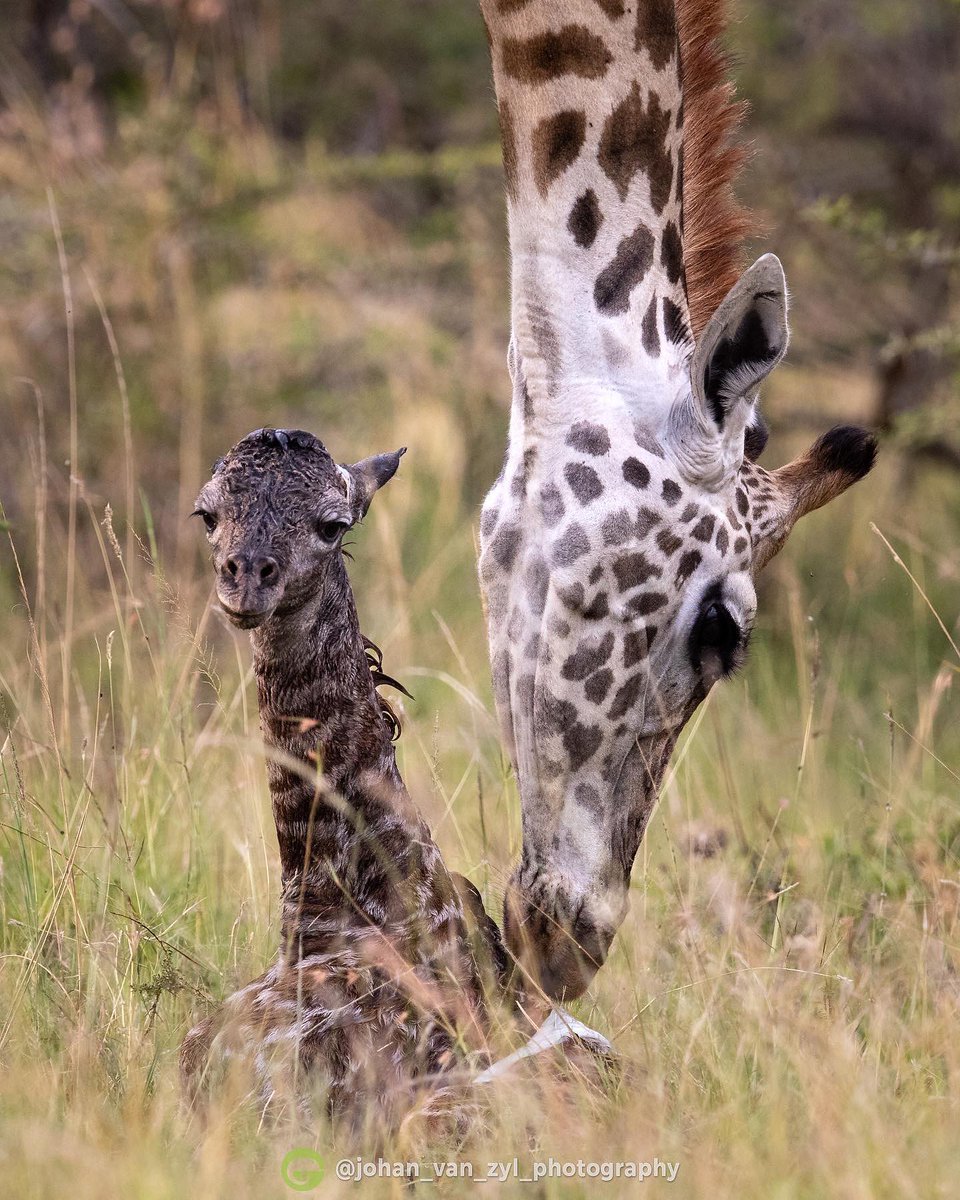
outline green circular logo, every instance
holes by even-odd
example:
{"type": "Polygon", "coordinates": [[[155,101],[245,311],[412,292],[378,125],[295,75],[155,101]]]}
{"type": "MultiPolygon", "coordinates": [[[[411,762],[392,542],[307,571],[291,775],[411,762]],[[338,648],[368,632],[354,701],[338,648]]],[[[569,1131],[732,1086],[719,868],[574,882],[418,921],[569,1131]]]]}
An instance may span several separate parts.
{"type": "Polygon", "coordinates": [[[280,1170],[281,1177],[288,1187],[297,1192],[306,1192],[318,1187],[325,1176],[324,1159],[314,1150],[309,1148],[295,1148],[287,1153],[282,1160],[280,1170]]]}

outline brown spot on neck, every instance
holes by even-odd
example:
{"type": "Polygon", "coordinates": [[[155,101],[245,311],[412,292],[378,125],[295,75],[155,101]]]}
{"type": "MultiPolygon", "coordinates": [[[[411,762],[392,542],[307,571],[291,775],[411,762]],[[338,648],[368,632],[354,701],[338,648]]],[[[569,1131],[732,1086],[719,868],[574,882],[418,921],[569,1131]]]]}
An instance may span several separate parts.
{"type": "Polygon", "coordinates": [[[659,97],[650,91],[645,107],[638,83],[634,83],[629,93],[613,111],[607,121],[601,139],[598,156],[600,167],[615,185],[622,201],[626,199],[632,180],[639,170],[645,171],[649,178],[651,201],[657,214],[661,212],[670,198],[674,167],[666,141],[670,125],[670,111],[662,109],[659,97]]]}
{"type": "Polygon", "coordinates": [[[541,196],[545,198],[552,183],[575,162],[584,144],[586,128],[586,114],[582,111],[564,110],[543,119],[536,127],[533,134],[533,160],[534,178],[541,196]]]}
{"type": "Polygon", "coordinates": [[[668,221],[663,233],[661,248],[661,263],[670,282],[674,284],[678,283],[683,276],[683,249],[679,230],[673,221],[668,221]]]}
{"type": "Polygon", "coordinates": [[[593,189],[587,189],[575,202],[568,218],[567,227],[579,247],[586,249],[593,245],[603,220],[597,196],[593,189]]]}
{"type": "Polygon", "coordinates": [[[665,334],[670,342],[676,345],[684,345],[690,341],[691,336],[687,320],[681,308],[669,297],[664,297],[663,305],[664,325],[665,334]]]}
{"type": "Polygon", "coordinates": [[[631,293],[644,279],[653,263],[654,237],[646,225],[642,224],[632,234],[621,240],[614,257],[597,277],[594,289],[594,297],[597,308],[606,315],[623,314],[629,310],[631,293]]]}
{"type": "Polygon", "coordinates": [[[635,34],[635,47],[637,51],[646,50],[655,69],[662,70],[677,52],[678,38],[676,11],[674,0],[637,0],[637,22],[635,34]]]}
{"type": "Polygon", "coordinates": [[[540,84],[569,75],[592,79],[601,78],[606,72],[613,57],[603,40],[584,26],[570,24],[555,32],[548,32],[524,39],[507,38],[502,45],[502,62],[505,73],[518,81],[533,85],[540,84]]]}
{"type": "Polygon", "coordinates": [[[657,296],[653,295],[642,323],[642,342],[645,352],[652,357],[658,357],[660,353],[660,342],[657,318],[657,296]]]}

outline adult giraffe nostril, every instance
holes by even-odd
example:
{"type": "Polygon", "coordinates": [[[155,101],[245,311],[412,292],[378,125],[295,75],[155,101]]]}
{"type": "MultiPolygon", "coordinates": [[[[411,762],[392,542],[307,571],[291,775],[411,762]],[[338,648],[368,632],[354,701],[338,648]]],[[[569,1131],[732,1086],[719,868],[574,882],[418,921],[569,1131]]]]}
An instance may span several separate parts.
{"type": "Polygon", "coordinates": [[[261,585],[267,586],[271,586],[278,582],[279,578],[279,567],[275,559],[268,557],[263,557],[258,559],[255,567],[258,579],[261,585]]]}
{"type": "Polygon", "coordinates": [[[226,570],[232,578],[236,578],[241,572],[243,565],[239,557],[232,556],[227,558],[224,565],[226,570]]]}

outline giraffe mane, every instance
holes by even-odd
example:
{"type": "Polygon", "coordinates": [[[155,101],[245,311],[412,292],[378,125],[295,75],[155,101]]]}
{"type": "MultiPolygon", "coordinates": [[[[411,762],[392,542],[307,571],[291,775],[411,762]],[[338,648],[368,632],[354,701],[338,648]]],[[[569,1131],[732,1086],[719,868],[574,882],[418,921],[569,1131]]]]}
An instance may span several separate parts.
{"type": "Polygon", "coordinates": [[[402,731],[402,724],[399,717],[390,702],[380,693],[379,688],[385,685],[393,687],[412,699],[410,692],[398,681],[383,671],[383,652],[372,640],[361,634],[366,658],[374,683],[382,717],[390,732],[392,741],[398,741],[402,731]]]}
{"type": "Polygon", "coordinates": [[[745,116],[747,105],[736,99],[729,58],[720,44],[728,23],[728,0],[676,0],[684,101],[684,262],[691,322],[694,335],[698,336],[738,277],[742,266],[743,246],[753,227],[751,215],[738,201],[733,187],[749,151],[732,141],[745,116]]]}

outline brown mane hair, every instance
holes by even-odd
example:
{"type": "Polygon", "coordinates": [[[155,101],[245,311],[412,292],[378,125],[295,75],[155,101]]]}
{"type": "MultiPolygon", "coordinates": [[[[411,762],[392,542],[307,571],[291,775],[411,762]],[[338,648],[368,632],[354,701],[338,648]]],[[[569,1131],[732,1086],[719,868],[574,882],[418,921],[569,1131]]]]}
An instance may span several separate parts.
{"type": "Polygon", "coordinates": [[[741,272],[743,244],[752,227],[750,215],[738,202],[733,185],[749,152],[732,140],[744,117],[747,105],[735,99],[734,85],[729,76],[729,60],[720,43],[726,29],[728,0],[676,0],[684,105],[684,177],[683,222],[684,262],[693,335],[698,336],[741,272]]]}

